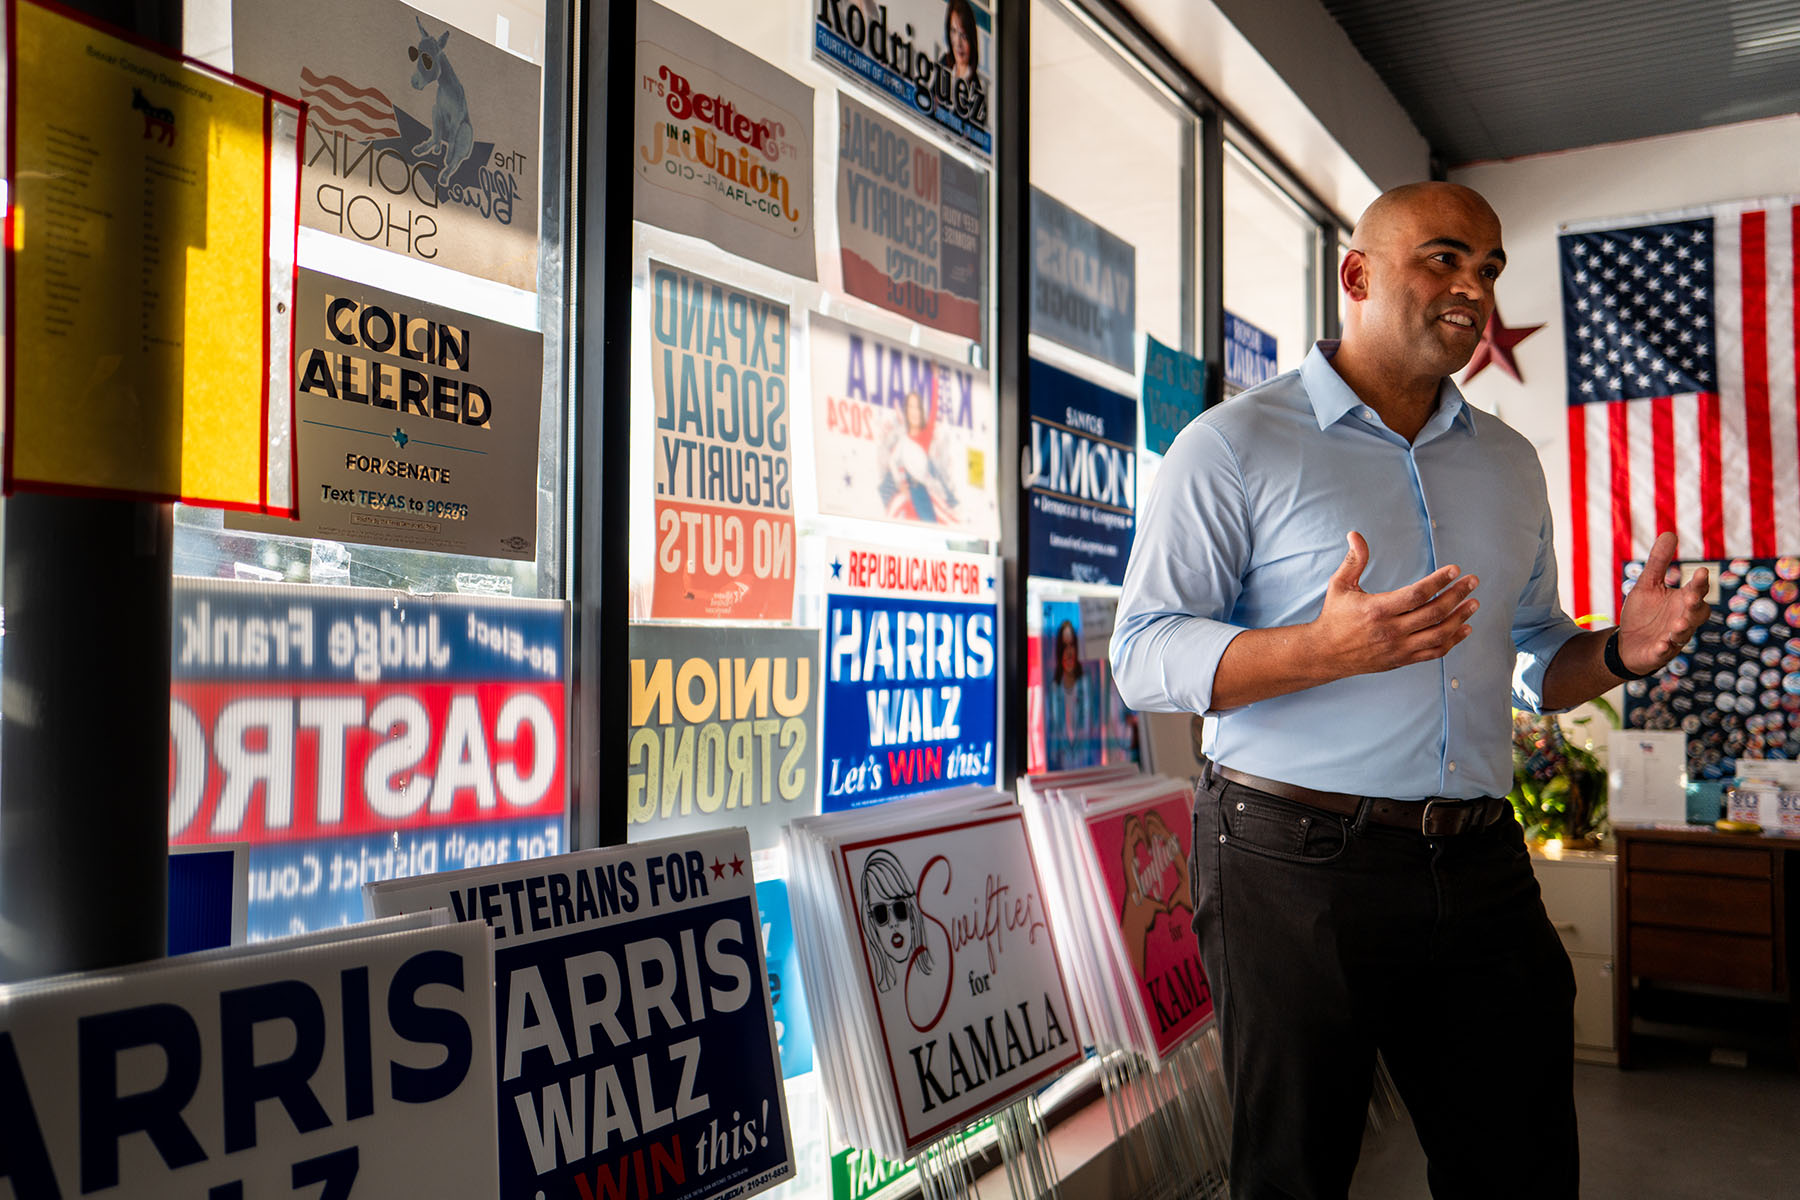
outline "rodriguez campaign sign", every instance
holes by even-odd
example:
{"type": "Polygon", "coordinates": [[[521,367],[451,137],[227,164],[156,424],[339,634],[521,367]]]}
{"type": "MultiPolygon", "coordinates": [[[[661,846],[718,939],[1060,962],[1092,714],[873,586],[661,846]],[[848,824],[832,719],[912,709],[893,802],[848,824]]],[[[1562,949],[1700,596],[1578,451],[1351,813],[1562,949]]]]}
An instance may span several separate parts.
{"type": "Polygon", "coordinates": [[[567,606],[560,602],[445,596],[424,597],[358,590],[176,579],[173,609],[169,839],[175,844],[250,842],[249,936],[253,940],[355,921],[362,915],[360,888],[367,881],[556,853],[563,849],[567,606]]]}
{"type": "Polygon", "coordinates": [[[906,550],[834,540],[829,542],[825,642],[824,812],[860,806],[904,795],[968,784],[991,783],[995,777],[996,685],[996,561],[990,557],[939,551],[906,550]]]}
{"type": "Polygon", "coordinates": [[[262,1200],[275,1197],[492,1196],[496,1194],[491,947],[486,928],[440,926],[266,952],[228,951],[0,988],[0,1195],[30,1200],[80,1196],[262,1200]]]}
{"type": "Polygon", "coordinates": [[[748,840],[741,829],[561,856],[551,860],[369,885],[368,908],[377,916],[449,907],[460,922],[486,922],[495,939],[500,1185],[502,1200],[591,1200],[595,1197],[656,1196],[664,1200],[720,1200],[751,1195],[790,1176],[793,1166],[748,840]]]}

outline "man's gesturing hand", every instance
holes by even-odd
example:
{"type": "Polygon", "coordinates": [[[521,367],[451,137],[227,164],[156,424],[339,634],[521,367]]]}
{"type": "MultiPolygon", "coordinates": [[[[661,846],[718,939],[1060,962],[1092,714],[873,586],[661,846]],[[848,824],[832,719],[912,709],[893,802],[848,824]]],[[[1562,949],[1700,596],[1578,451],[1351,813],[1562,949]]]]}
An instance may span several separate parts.
{"type": "Polygon", "coordinates": [[[1622,605],[1619,623],[1619,657],[1633,672],[1648,673],[1667,663],[1707,620],[1711,611],[1706,599],[1709,575],[1705,568],[1698,569],[1684,586],[1670,589],[1664,581],[1677,549],[1677,538],[1673,532],[1663,532],[1654,542],[1639,578],[1622,605]]]}
{"type": "Polygon", "coordinates": [[[1369,559],[1369,549],[1359,532],[1348,533],[1349,552],[1329,581],[1320,615],[1313,623],[1318,646],[1338,677],[1382,671],[1442,657],[1471,632],[1466,622],[1480,605],[1470,594],[1480,581],[1474,576],[1462,576],[1455,565],[1446,566],[1409,585],[1387,593],[1363,592],[1359,582],[1369,559]]]}

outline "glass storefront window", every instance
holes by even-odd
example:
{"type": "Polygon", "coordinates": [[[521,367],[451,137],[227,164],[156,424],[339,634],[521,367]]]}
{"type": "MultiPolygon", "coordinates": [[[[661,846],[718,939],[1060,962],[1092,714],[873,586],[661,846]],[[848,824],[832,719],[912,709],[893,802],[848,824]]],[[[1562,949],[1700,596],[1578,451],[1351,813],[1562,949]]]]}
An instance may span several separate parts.
{"type": "Polygon", "coordinates": [[[1225,156],[1224,197],[1224,307],[1229,312],[1275,339],[1276,368],[1279,373],[1298,367],[1319,335],[1319,228],[1316,222],[1228,141],[1225,156]]]}

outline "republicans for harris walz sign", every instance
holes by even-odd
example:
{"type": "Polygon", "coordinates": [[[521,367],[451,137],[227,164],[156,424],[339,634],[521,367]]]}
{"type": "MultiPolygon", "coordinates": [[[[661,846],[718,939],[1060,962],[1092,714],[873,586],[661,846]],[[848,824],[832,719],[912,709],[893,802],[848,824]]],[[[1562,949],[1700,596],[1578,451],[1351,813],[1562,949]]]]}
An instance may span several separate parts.
{"type": "Polygon", "coordinates": [[[1033,247],[1031,270],[1031,331],[1128,372],[1135,370],[1135,250],[1131,245],[1034,186],[1029,193],[1033,247]]]}
{"type": "Polygon", "coordinates": [[[502,1200],[572,1200],[648,1196],[677,1200],[747,1196],[789,1177],[793,1167],[748,841],[741,829],[567,855],[538,862],[371,885],[367,899],[373,916],[448,907],[460,921],[486,922],[494,936],[500,1171],[502,1200]]]}
{"type": "Polygon", "coordinates": [[[967,0],[815,0],[814,50],[817,57],[879,95],[933,125],[985,157],[992,155],[992,96],[995,48],[989,6],[967,0]]]}
{"type": "Polygon", "coordinates": [[[299,224],[405,257],[530,291],[537,287],[541,70],[527,58],[397,0],[235,0],[231,7],[233,63],[238,74],[308,103],[299,224]]]}
{"type": "Polygon", "coordinates": [[[789,389],[790,309],[784,304],[653,261],[650,265],[655,568],[651,616],[658,619],[788,620],[792,617],[795,561],[789,389]]]}
{"type": "Polygon", "coordinates": [[[530,561],[536,556],[539,428],[542,405],[542,334],[302,268],[296,279],[294,363],[298,521],[228,515],[229,527],[355,543],[530,561]]]}
{"type": "Polygon", "coordinates": [[[630,718],[625,805],[632,840],[734,826],[745,826],[755,849],[778,845],[782,826],[794,816],[813,815],[818,788],[818,629],[635,624],[630,627],[630,718]]]}
{"type": "Polygon", "coordinates": [[[844,845],[838,859],[861,936],[861,958],[881,1029],[888,1079],[899,1109],[908,1154],[1027,1091],[1083,1056],[1021,815],[1015,808],[1010,813],[844,845]]]}
{"type": "Polygon", "coordinates": [[[22,1200],[70,1197],[260,1200],[277,1197],[494,1196],[496,1189],[491,943],[486,929],[449,925],[266,953],[230,953],[71,976],[0,990],[0,1194],[22,1200]]]}
{"type": "Polygon", "coordinates": [[[913,550],[833,540],[826,545],[828,562],[825,652],[824,812],[856,807],[906,795],[994,781],[996,713],[996,561],[991,557],[941,551],[913,550]]]}
{"type": "Polygon", "coordinates": [[[560,602],[447,596],[425,597],[360,590],[177,579],[172,624],[170,841],[177,844],[249,841],[249,935],[254,938],[335,926],[362,916],[361,886],[368,881],[552,854],[564,850],[566,605],[560,602]]]}
{"type": "Polygon", "coordinates": [[[1135,530],[1135,448],[1137,437],[1135,400],[1033,359],[1029,377],[1031,418],[1031,573],[1036,576],[1121,585],[1135,530]]]}
{"type": "Polygon", "coordinates": [[[707,29],[651,2],[638,4],[634,215],[640,220],[711,241],[727,251],[806,279],[815,279],[812,89],[707,29]]]}

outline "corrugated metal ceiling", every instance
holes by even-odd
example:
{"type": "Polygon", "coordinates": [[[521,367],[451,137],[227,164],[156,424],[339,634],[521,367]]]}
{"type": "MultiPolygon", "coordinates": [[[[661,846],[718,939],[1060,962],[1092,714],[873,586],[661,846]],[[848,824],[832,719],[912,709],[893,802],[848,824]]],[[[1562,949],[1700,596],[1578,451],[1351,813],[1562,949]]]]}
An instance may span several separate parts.
{"type": "Polygon", "coordinates": [[[1321,0],[1411,116],[1447,166],[1669,133],[1800,111],[1800,0],[1488,0],[1483,4],[1454,4],[1438,0],[1321,0]]]}

